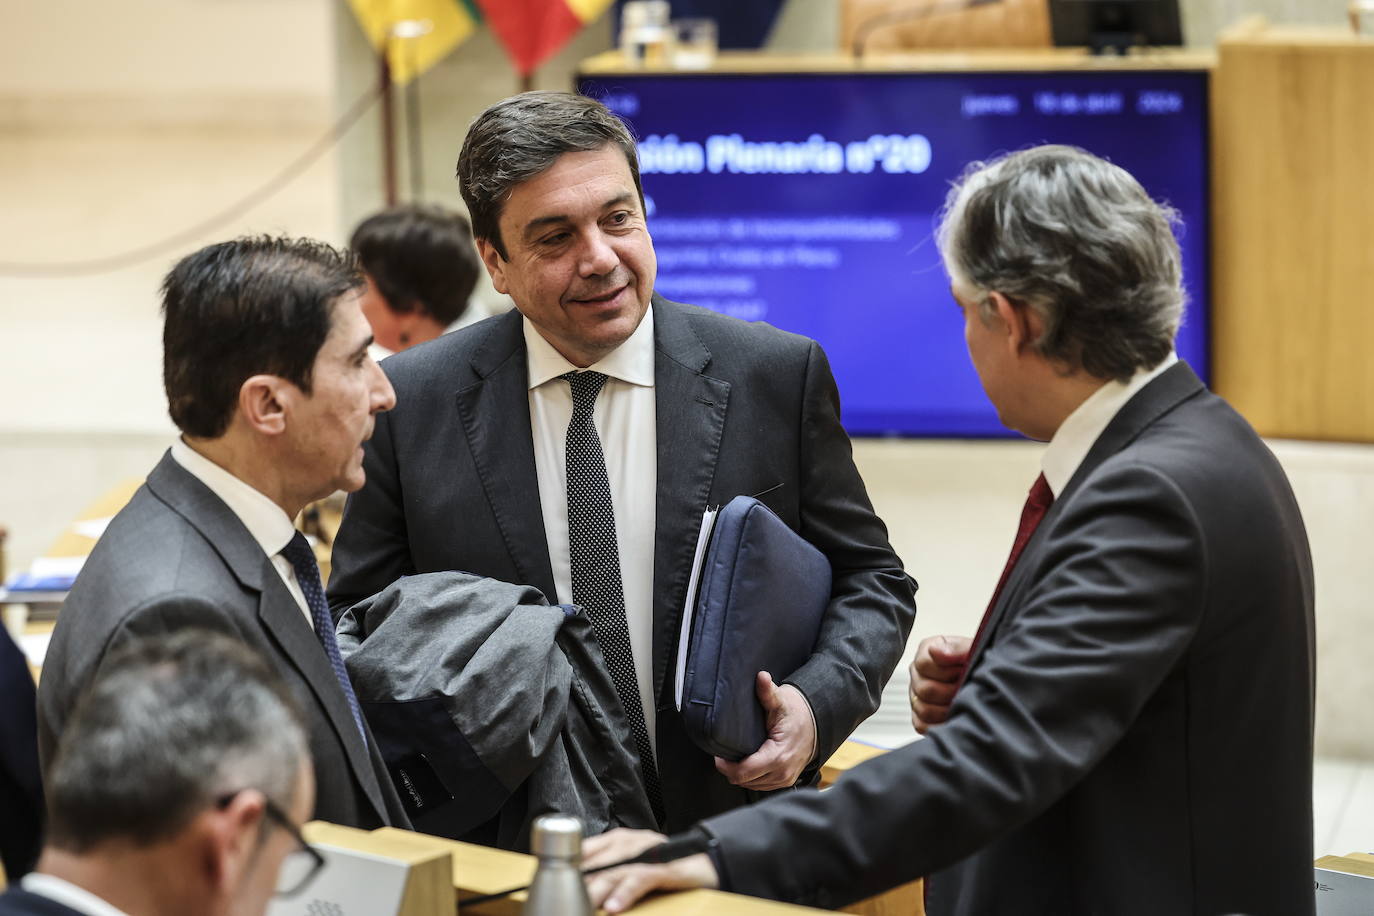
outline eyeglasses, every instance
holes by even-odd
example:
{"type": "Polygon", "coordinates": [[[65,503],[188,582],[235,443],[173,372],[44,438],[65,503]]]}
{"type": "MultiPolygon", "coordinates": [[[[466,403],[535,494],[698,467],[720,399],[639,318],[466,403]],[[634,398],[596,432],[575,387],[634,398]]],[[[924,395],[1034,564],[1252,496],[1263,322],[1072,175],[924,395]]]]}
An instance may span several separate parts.
{"type": "MultiPolygon", "coordinates": [[[[295,841],[296,847],[283,859],[278,874],[274,895],[280,898],[288,898],[297,895],[311,883],[327,862],[322,854],[308,843],[286,812],[263,792],[265,814],[295,841]]],[[[244,789],[222,795],[216,801],[216,808],[225,809],[244,789]]]]}

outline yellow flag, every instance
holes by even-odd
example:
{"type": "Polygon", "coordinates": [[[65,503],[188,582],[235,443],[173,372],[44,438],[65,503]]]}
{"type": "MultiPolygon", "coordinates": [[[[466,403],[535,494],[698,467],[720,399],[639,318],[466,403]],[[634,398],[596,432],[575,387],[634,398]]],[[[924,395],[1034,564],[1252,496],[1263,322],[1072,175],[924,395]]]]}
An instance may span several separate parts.
{"type": "Polygon", "coordinates": [[[404,84],[425,72],[474,32],[480,20],[466,0],[348,0],[354,14],[373,47],[379,50],[386,46],[393,79],[397,84],[404,84]],[[423,33],[415,37],[404,37],[415,32],[423,33]]]}
{"type": "Polygon", "coordinates": [[[595,21],[615,0],[568,0],[568,6],[573,12],[585,25],[595,21]]]}

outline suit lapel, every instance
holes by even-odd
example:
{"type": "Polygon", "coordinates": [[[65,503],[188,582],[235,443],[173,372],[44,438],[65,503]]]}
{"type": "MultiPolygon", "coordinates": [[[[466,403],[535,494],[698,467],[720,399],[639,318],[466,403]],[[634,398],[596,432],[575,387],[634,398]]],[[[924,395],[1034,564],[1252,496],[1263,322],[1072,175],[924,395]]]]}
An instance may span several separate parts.
{"type": "Polygon", "coordinates": [[[272,566],[270,558],[262,555],[261,576],[265,586],[259,594],[258,616],[263,626],[309,687],[344,748],[358,784],[362,786],[381,823],[387,823],[389,818],[369,755],[343,693],[337,686],[336,676],[318,639],[301,609],[272,566]]]}
{"type": "Polygon", "coordinates": [[[707,506],[727,410],[730,383],[702,374],[712,355],[692,330],[685,309],[656,295],[653,301],[656,345],[655,382],[657,455],[656,522],[654,561],[654,645],[653,672],[655,697],[663,696],[663,685],[675,645],[702,514],[707,506]]]}
{"type": "Polygon", "coordinates": [[[389,820],[372,765],[342,692],[334,688],[336,677],[309,623],[260,546],[233,512],[204,484],[175,461],[168,452],[147,478],[150,490],[181,515],[208,540],[235,578],[246,588],[258,594],[257,615],[269,637],[309,687],[343,745],[358,784],[362,786],[383,824],[389,820]]]}
{"type": "Polygon", "coordinates": [[[261,562],[264,556],[262,549],[242,523],[215,493],[173,459],[169,449],[148,476],[146,484],[152,493],[182,516],[203,535],[242,586],[260,592],[263,586],[261,562]]]}
{"type": "Polygon", "coordinates": [[[497,321],[483,346],[473,355],[472,366],[480,380],[457,393],[457,406],[481,484],[515,569],[517,582],[538,587],[551,602],[557,600],[543,519],[532,440],[528,395],[528,376],[520,312],[513,310],[497,321]]]}
{"type": "Polygon", "coordinates": [[[1205,386],[1187,364],[1181,361],[1161,374],[1133,396],[1118,412],[1097,439],[1061,494],[1057,497],[1024,549],[982,631],[982,637],[972,650],[968,667],[970,671],[998,626],[1020,602],[1022,595],[1039,563],[1039,554],[1047,532],[1053,529],[1059,515],[1085,481],[1104,461],[1130,444],[1146,429],[1184,401],[1205,390],[1205,386]]]}

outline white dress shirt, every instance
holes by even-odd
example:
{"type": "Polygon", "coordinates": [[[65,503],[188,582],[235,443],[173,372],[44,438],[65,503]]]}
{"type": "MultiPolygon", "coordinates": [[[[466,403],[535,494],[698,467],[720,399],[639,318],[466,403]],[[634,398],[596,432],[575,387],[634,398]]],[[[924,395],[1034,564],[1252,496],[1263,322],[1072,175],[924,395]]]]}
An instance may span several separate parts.
{"type": "Polygon", "coordinates": [[[1128,382],[1108,381],[1081,404],[1063,422],[1050,441],[1042,457],[1042,471],[1055,498],[1059,497],[1099,437],[1119,411],[1147,384],[1178,361],[1177,355],[1171,352],[1160,364],[1151,369],[1138,370],[1128,382]]]}
{"type": "MultiPolygon", "coordinates": [[[[602,445],[614,513],[628,632],[650,742],[656,742],[652,680],[653,623],[653,580],[657,472],[653,316],[649,310],[634,333],[621,346],[587,369],[609,376],[595,403],[593,419],[602,445]]],[[[527,352],[528,394],[535,463],[546,539],[559,603],[573,603],[570,565],[566,481],[566,435],[573,409],[570,386],[558,376],[578,370],[545,340],[527,318],[522,321],[527,352]]]]}
{"type": "Polygon", "coordinates": [[[267,496],[192,449],[179,438],[171,445],[172,458],[189,473],[207,486],[239,519],[262,548],[312,627],[313,619],[292,565],[281,553],[294,536],[296,530],[291,520],[281,508],[267,496]]]}
{"type": "Polygon", "coordinates": [[[26,875],[20,879],[20,885],[25,891],[54,901],[88,916],[129,916],[125,912],[113,906],[97,896],[63,879],[51,875],[34,872],[26,875]]]}

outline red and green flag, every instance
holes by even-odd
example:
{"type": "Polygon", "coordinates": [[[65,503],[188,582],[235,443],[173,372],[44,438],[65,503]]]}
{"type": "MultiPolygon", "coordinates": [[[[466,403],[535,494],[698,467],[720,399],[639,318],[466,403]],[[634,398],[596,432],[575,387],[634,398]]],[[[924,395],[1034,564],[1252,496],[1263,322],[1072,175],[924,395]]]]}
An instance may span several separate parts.
{"type": "Polygon", "coordinates": [[[554,54],[582,28],[596,20],[611,4],[613,0],[476,0],[476,4],[485,12],[486,21],[501,41],[520,75],[528,76],[554,54]]]}

